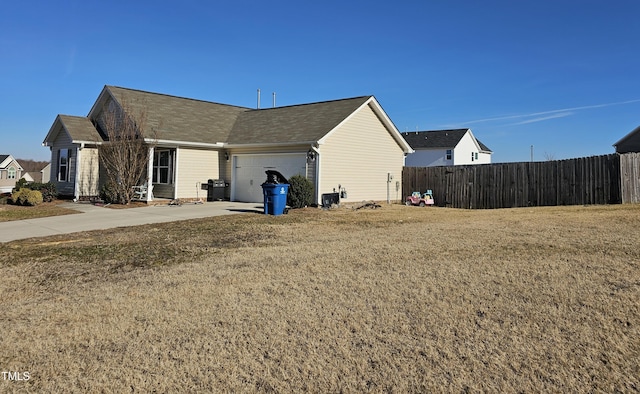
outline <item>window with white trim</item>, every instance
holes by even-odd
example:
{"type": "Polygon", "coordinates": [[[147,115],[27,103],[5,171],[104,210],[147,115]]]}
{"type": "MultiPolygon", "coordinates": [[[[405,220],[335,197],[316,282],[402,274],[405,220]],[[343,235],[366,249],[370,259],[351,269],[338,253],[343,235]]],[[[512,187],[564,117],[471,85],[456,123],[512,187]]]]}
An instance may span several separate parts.
{"type": "Polygon", "coordinates": [[[446,160],[451,160],[452,158],[452,151],[453,150],[449,149],[447,150],[446,151],[446,160]]]}
{"type": "Polygon", "coordinates": [[[8,168],[7,175],[7,179],[16,179],[16,177],[17,171],[15,167],[12,166],[8,168]]]}
{"type": "Polygon", "coordinates": [[[70,168],[69,162],[71,155],[72,149],[59,149],[58,152],[58,176],[57,178],[59,182],[69,182],[69,166],[70,168]]]}
{"type": "Polygon", "coordinates": [[[153,175],[152,182],[155,184],[173,184],[173,151],[169,150],[156,150],[154,154],[153,167],[153,175]]]}

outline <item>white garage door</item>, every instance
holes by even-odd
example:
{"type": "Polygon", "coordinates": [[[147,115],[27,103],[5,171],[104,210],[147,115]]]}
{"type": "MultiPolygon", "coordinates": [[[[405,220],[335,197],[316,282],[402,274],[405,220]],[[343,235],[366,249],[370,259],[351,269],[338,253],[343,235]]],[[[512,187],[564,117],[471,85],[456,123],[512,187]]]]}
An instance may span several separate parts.
{"type": "Polygon", "coordinates": [[[234,165],[233,199],[236,201],[251,202],[263,202],[263,194],[261,185],[266,179],[266,170],[275,170],[279,172],[287,178],[299,174],[306,175],[306,154],[275,154],[273,155],[238,155],[233,157],[234,165]]]}

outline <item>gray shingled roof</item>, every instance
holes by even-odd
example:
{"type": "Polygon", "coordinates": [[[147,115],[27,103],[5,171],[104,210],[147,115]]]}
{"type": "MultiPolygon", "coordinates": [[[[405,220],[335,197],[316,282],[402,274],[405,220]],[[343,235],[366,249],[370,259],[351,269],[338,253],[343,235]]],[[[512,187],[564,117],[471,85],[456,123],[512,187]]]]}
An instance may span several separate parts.
{"type": "Polygon", "coordinates": [[[86,141],[93,142],[102,141],[101,137],[89,119],[84,117],[65,115],[58,115],[59,119],[74,141],[86,141]]]}
{"type": "Polygon", "coordinates": [[[476,138],[476,140],[480,146],[481,148],[481,150],[488,152],[492,152],[492,150],[486,146],[486,145],[476,138]]]}
{"type": "Polygon", "coordinates": [[[368,100],[372,96],[367,96],[315,103],[264,109],[253,109],[136,90],[112,86],[106,86],[108,91],[135,116],[146,113],[147,134],[153,129],[157,130],[157,138],[162,140],[185,141],[203,143],[212,143],[225,142],[233,144],[296,143],[317,141],[325,135],[368,100]]]}
{"type": "Polygon", "coordinates": [[[184,141],[213,144],[227,141],[234,124],[240,114],[249,110],[247,108],[161,94],[148,92],[112,86],[107,86],[108,91],[113,95],[120,104],[128,107],[131,116],[146,115],[146,129],[147,136],[153,130],[157,130],[157,138],[163,140],[184,141]]]}
{"type": "MultiPolygon", "coordinates": [[[[414,150],[419,149],[453,149],[459,142],[469,129],[452,129],[450,130],[418,131],[419,132],[405,132],[401,133],[403,137],[414,150]]],[[[476,138],[476,140],[483,151],[492,152],[489,148],[476,138]]]]}
{"type": "Polygon", "coordinates": [[[318,141],[369,100],[373,96],[366,96],[314,103],[263,109],[253,109],[113,86],[105,86],[103,94],[95,104],[88,117],[82,117],[59,115],[60,120],[71,135],[72,139],[78,141],[97,141],[101,137],[90,120],[100,114],[96,112],[108,104],[107,100],[114,99],[132,115],[138,124],[144,126],[146,135],[150,136],[155,132],[155,137],[160,140],[208,144],[225,143],[236,145],[249,144],[283,144],[308,143],[318,141]]]}
{"type": "Polygon", "coordinates": [[[247,111],[241,114],[233,128],[228,141],[229,144],[295,143],[300,142],[314,142],[319,140],[366,102],[372,96],[363,96],[354,98],[307,104],[247,111]]]}

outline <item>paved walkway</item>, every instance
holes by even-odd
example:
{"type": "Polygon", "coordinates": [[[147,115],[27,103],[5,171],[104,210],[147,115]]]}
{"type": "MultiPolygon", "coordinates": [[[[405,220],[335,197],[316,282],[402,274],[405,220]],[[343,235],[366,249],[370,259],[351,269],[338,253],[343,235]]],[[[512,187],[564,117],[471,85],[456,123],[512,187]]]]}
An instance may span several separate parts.
{"type": "Polygon", "coordinates": [[[184,220],[250,212],[263,213],[263,205],[258,203],[246,203],[221,201],[198,204],[186,204],[179,206],[162,205],[123,209],[113,209],[86,204],[66,203],[60,206],[76,210],[79,214],[73,214],[50,217],[4,222],[0,222],[0,243],[35,237],[40,237],[86,231],[184,220]]]}

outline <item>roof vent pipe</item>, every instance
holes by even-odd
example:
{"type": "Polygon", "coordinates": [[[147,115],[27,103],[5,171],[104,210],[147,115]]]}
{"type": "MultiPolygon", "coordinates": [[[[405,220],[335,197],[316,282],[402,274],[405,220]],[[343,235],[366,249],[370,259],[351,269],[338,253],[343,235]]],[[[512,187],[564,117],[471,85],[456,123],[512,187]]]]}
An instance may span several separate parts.
{"type": "Polygon", "coordinates": [[[260,97],[260,89],[257,89],[257,109],[260,109],[260,100],[261,102],[260,97]]]}
{"type": "Polygon", "coordinates": [[[272,94],[273,100],[272,107],[275,108],[276,106],[276,94],[274,91],[272,94]]]}

